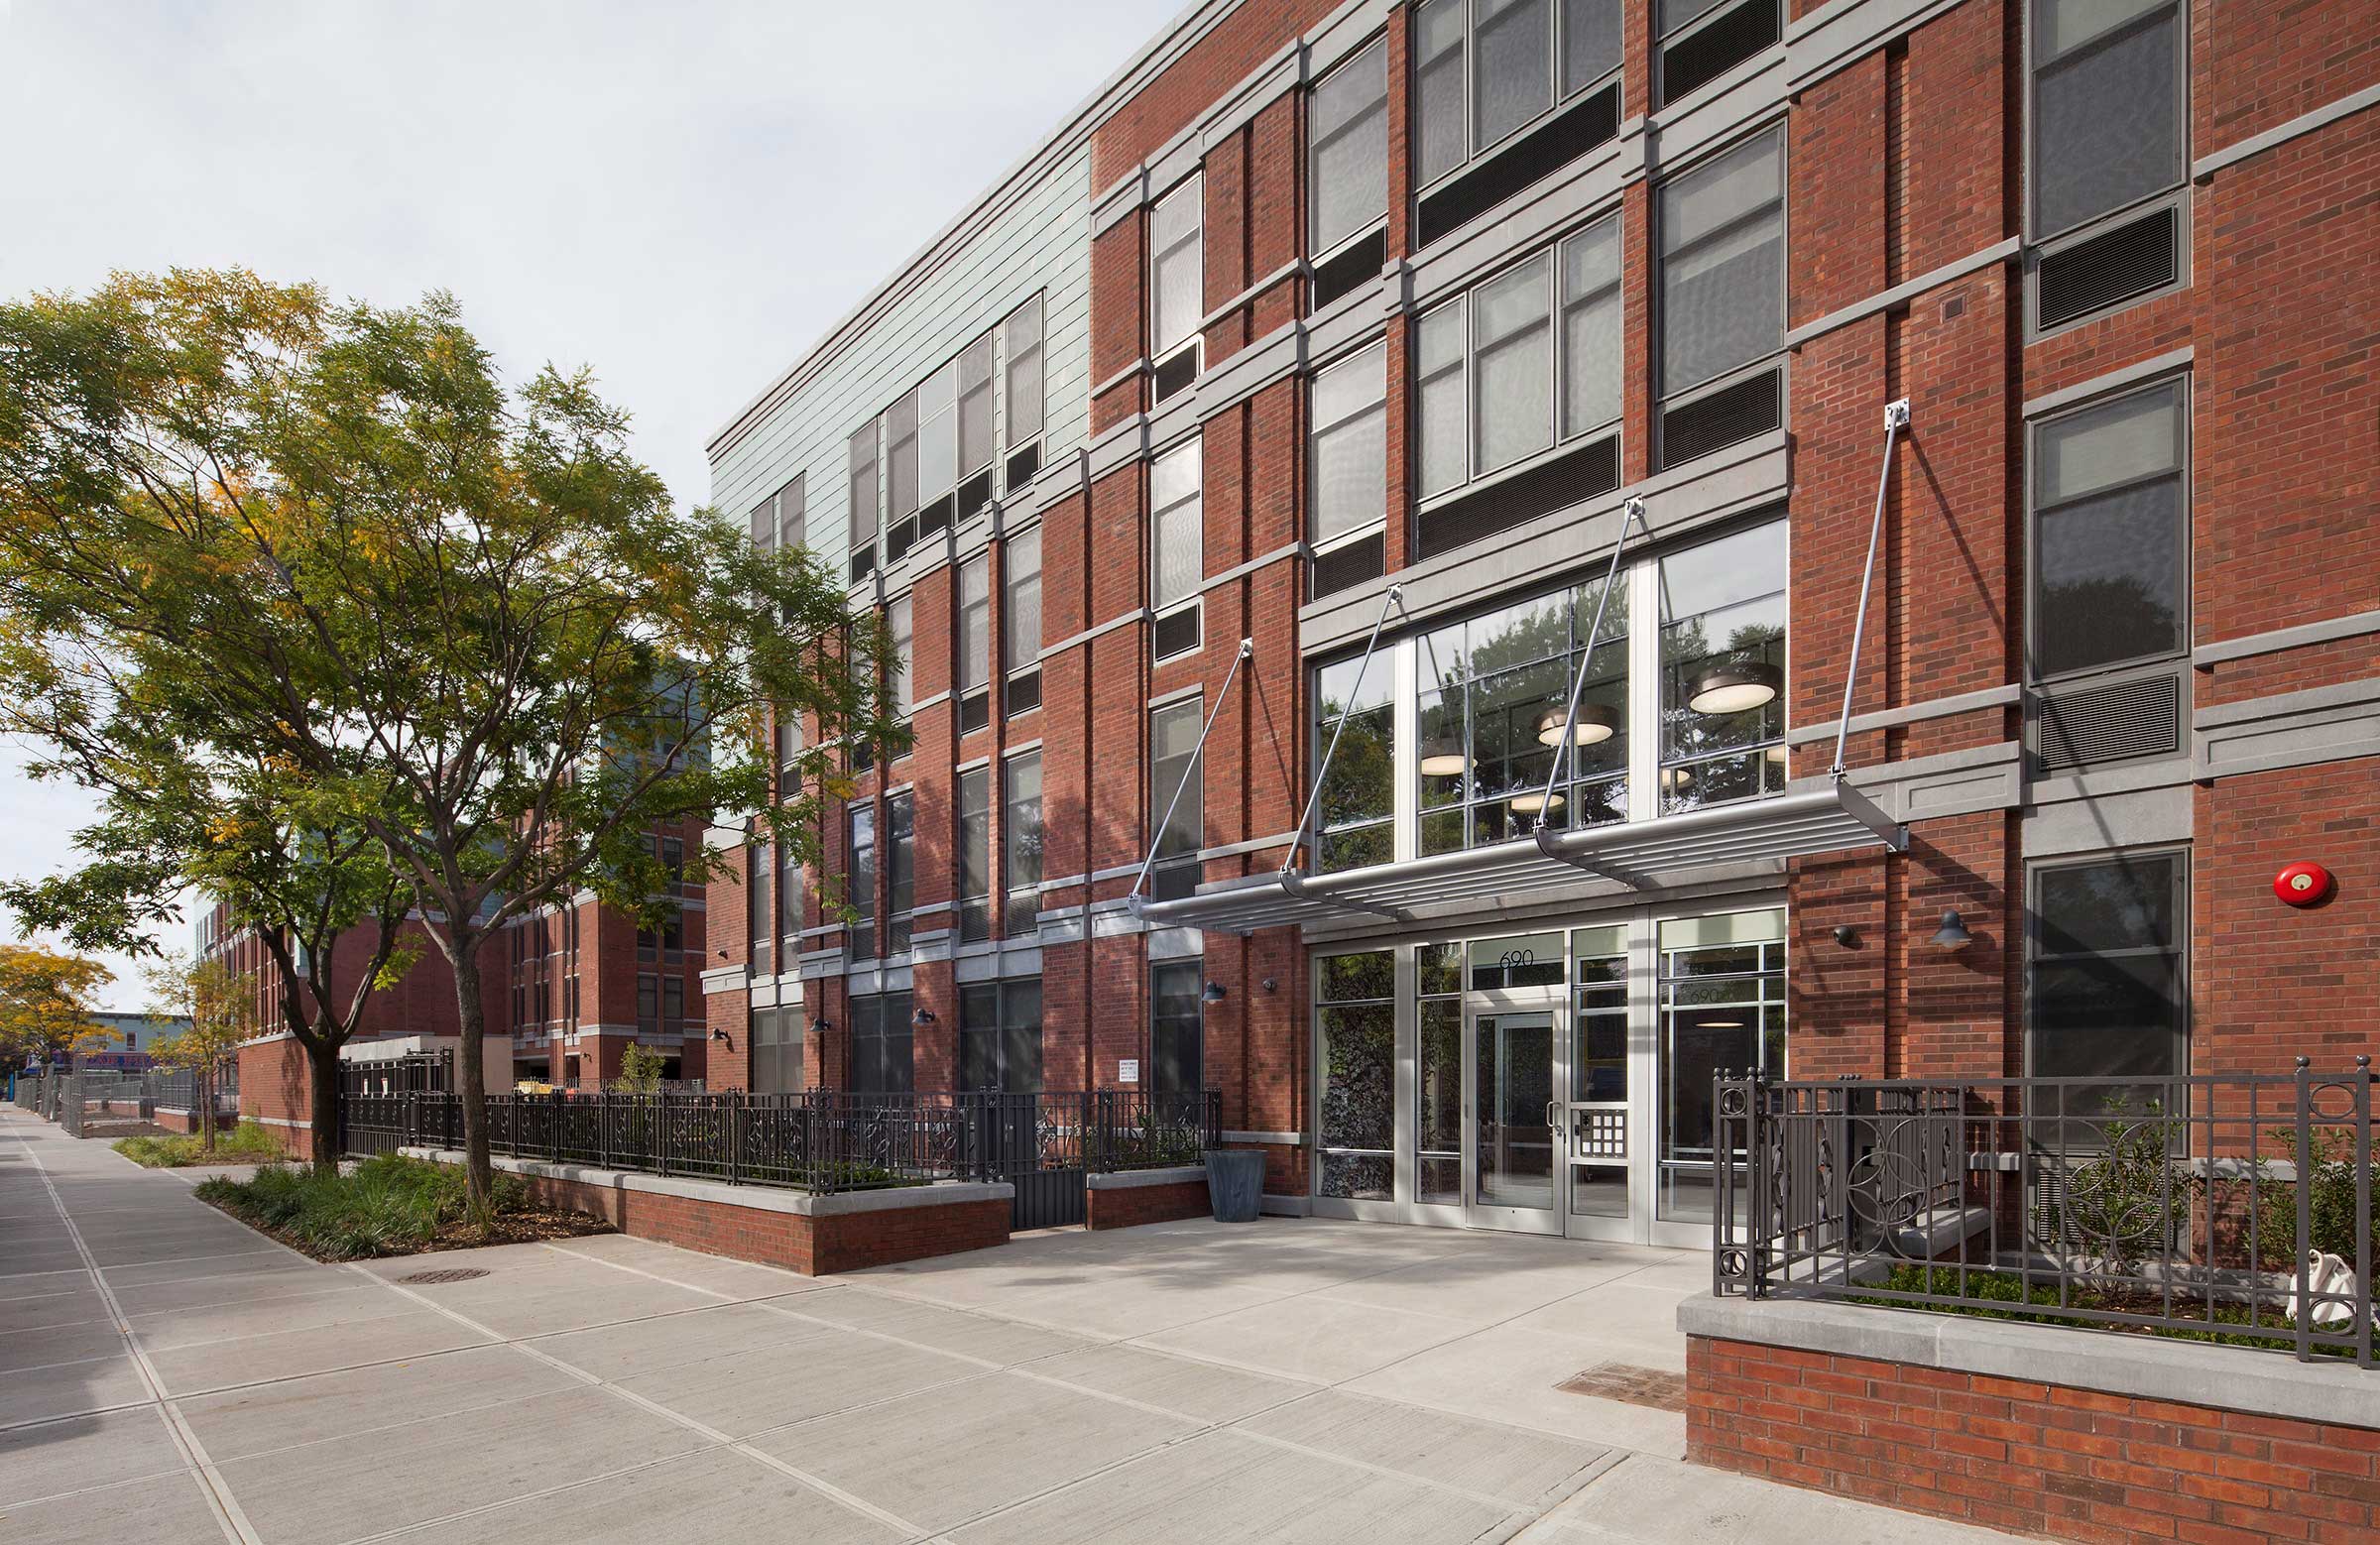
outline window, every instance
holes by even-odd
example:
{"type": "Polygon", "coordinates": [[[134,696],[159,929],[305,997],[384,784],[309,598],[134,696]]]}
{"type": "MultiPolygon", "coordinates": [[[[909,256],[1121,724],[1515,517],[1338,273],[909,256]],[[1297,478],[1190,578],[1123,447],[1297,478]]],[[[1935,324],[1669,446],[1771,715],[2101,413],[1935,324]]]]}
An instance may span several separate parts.
{"type": "Polygon", "coordinates": [[[878,955],[876,925],[877,855],[876,850],[876,812],[874,802],[864,802],[850,807],[849,854],[846,902],[853,916],[850,923],[851,957],[855,960],[871,960],[878,955]]]}
{"type": "Polygon", "coordinates": [[[1541,827],[1600,825],[1628,817],[1628,593],[1624,572],[1596,628],[1602,577],[1423,634],[1417,642],[1418,700],[1416,722],[1420,852],[1426,855],[1526,837],[1541,827]],[[1598,639],[1572,731],[1572,755],[1564,759],[1564,782],[1547,801],[1546,785],[1569,712],[1569,694],[1591,632],[1598,639]]]}
{"type": "Polygon", "coordinates": [[[2039,422],[2033,427],[2034,535],[2033,674],[2040,679],[2173,654],[2186,647],[2188,521],[2185,499],[2186,396],[2182,381],[2172,381],[2039,422]]]}
{"type": "Polygon", "coordinates": [[[1388,862],[1393,856],[1394,750],[1391,661],[1385,650],[1375,653],[1358,683],[1361,656],[1322,667],[1316,678],[1316,766],[1330,749],[1342,712],[1347,716],[1326,772],[1316,819],[1317,834],[1307,865],[1321,873],[1388,862]]]}
{"type": "Polygon", "coordinates": [[[888,558],[897,559],[914,537],[914,519],[920,504],[919,404],[913,391],[898,398],[884,415],[884,430],[888,464],[888,558]]]}
{"type": "Polygon", "coordinates": [[[907,1094],[913,1092],[913,1002],[910,993],[901,992],[850,999],[851,1027],[851,1091],[868,1094],[907,1094]]]}
{"type": "Polygon", "coordinates": [[[1313,384],[1311,450],[1313,473],[1313,540],[1317,545],[1380,524],[1384,518],[1386,491],[1384,344],[1375,344],[1317,374],[1313,384]]]}
{"type": "Polygon", "coordinates": [[[1388,198],[1386,42],[1378,39],[1314,86],[1310,111],[1310,185],[1313,189],[1311,251],[1321,255],[1385,219],[1388,198]]]}
{"type": "Polygon", "coordinates": [[[1787,655],[1787,528],[1780,520],[1663,557],[1658,566],[1661,607],[1661,809],[1667,813],[1781,792],[1786,780],[1784,673],[1787,655]]]}
{"type": "Polygon", "coordinates": [[[1654,22],[1661,46],[1657,71],[1663,101],[1676,102],[1780,42],[1781,8],[1777,0],[1656,0],[1654,22]]]}
{"type": "Polygon", "coordinates": [[[888,610],[888,623],[892,651],[891,665],[892,706],[895,713],[904,718],[912,711],[914,703],[914,680],[913,618],[911,597],[905,594],[892,602],[888,610]]]}
{"type": "Polygon", "coordinates": [[[872,562],[878,528],[879,502],[877,423],[873,420],[853,432],[849,440],[849,541],[853,579],[866,571],[861,562],[864,551],[872,562]]]}
{"type": "Polygon", "coordinates": [[[1541,256],[1481,287],[1473,296],[1474,355],[1478,384],[1474,443],[1475,466],[1489,473],[1548,447],[1553,439],[1553,346],[1550,286],[1552,267],[1549,257],[1541,256]]]}
{"type": "Polygon", "coordinates": [[[1462,1205],[1464,1198],[1462,1149],[1465,1129],[1463,978],[1460,944],[1424,944],[1416,948],[1417,1025],[1415,1111],[1415,1201],[1425,1204],[1462,1205]]]}
{"type": "Polygon", "coordinates": [[[672,1029],[677,1028],[684,1016],[684,979],[679,976],[672,975],[661,978],[661,1014],[663,1026],[672,1029]]]}
{"type": "Polygon", "coordinates": [[[1658,230],[1661,246],[1661,387],[1666,396],[1679,394],[1782,350],[1785,327],[1783,167],[1784,139],[1774,128],[1664,183],[1658,191],[1658,230]]]}
{"type": "Polygon", "coordinates": [[[2124,1088],[2126,1082],[2176,1077],[2188,1072],[2186,951],[2189,916],[2186,855],[2169,852],[2105,857],[2037,868],[2032,877],[2027,1052],[2029,1076],[2105,1080],[2065,1093],[2069,1114],[2097,1114],[2118,1097],[2135,1113],[2168,1097],[2163,1089],[2124,1088]]]}
{"type": "Polygon", "coordinates": [[[1618,0],[1430,0],[1415,14],[1413,51],[1418,182],[1427,185],[1503,143],[1553,108],[1613,76],[1621,59],[1621,15],[1618,0]]]}
{"type": "MultiPolygon", "coordinates": [[[[746,846],[745,871],[747,890],[749,957],[752,970],[762,975],[772,972],[773,918],[771,891],[772,852],[768,844],[753,843],[746,846]]],[[[640,956],[644,952],[640,938],[640,956]]]]}
{"type": "MultiPolygon", "coordinates": [[[[1042,428],[1044,407],[1043,368],[1043,300],[1039,294],[1017,307],[1002,324],[1005,365],[1005,445],[1012,453],[1037,440],[1042,428]]],[[[1009,487],[1015,488],[1019,480],[1012,474],[1009,487]]]]}
{"type": "Polygon", "coordinates": [[[1196,600],[1203,580],[1202,443],[1195,438],[1155,458],[1150,473],[1152,515],[1151,595],[1154,608],[1161,613],[1196,600]]]}
{"type": "Polygon", "coordinates": [[[1394,1145],[1395,1020],[1393,952],[1384,950],[1322,957],[1317,964],[1316,1014],[1318,1040],[1320,1164],[1317,1193],[1323,1197],[1386,1201],[1394,1200],[1394,1145]]]}
{"type": "Polygon", "coordinates": [[[920,507],[932,504],[954,488],[958,471],[956,371],[947,365],[918,385],[915,395],[917,481],[916,497],[920,507]]]}
{"type": "Polygon", "coordinates": [[[684,850],[682,838],[663,837],[658,840],[657,856],[665,877],[665,884],[674,891],[684,885],[684,850]]]}
{"type": "Polygon", "coordinates": [[[960,696],[959,726],[962,733],[979,728],[989,722],[991,616],[989,554],[980,553],[960,564],[957,577],[958,619],[957,684],[960,696]]]}
{"type": "Polygon", "coordinates": [[[1040,884],[1043,878],[1042,775],[1040,753],[1036,750],[1011,758],[1004,767],[1005,796],[1003,831],[1008,889],[1004,927],[1006,935],[1012,938],[1033,934],[1037,926],[1040,884]]]}
{"type": "Polygon", "coordinates": [[[803,1089],[803,1031],[798,1008],[752,1010],[748,1029],[750,1060],[750,1088],[757,1093],[797,1093],[803,1089]]]}
{"type": "Polygon", "coordinates": [[[1151,1095],[1191,1094],[1203,1090],[1203,963],[1195,959],[1154,964],[1150,973],[1150,1034],[1145,1087],[1151,1095]]]}
{"type": "Polygon", "coordinates": [[[806,534],[806,488],[804,475],[797,474],[773,497],[775,513],[775,544],[783,550],[797,550],[803,545],[806,534]]]}
{"type": "Polygon", "coordinates": [[[2184,32],[2181,9],[2173,0],[2035,0],[2032,31],[2034,59],[2031,146],[2034,236],[2051,237],[2180,184],[2186,174],[2184,32]]]}
{"type": "Polygon", "coordinates": [[[959,928],[961,941],[978,941],[992,937],[991,807],[991,770],[984,766],[958,773],[956,784],[958,823],[959,891],[959,928]]]}
{"type": "Polygon", "coordinates": [[[807,900],[806,871],[797,848],[792,843],[779,843],[778,847],[779,869],[777,891],[778,931],[783,969],[789,972],[796,969],[807,900]]]}
{"type": "Polygon", "coordinates": [[[1041,1043],[1041,988],[1039,978],[1022,979],[967,986],[961,989],[960,1068],[961,1088],[1018,1094],[1040,1093],[1042,1086],[1041,1043]]]}
{"type": "Polygon", "coordinates": [[[1041,641],[1041,530],[1037,525],[1007,539],[1004,551],[1005,605],[1003,615],[1003,662],[1008,678],[1005,694],[1005,711],[1012,716],[1040,705],[1038,658],[1041,641]]]}
{"type": "Polygon", "coordinates": [[[957,473],[960,478],[969,478],[990,466],[993,456],[995,336],[988,331],[960,356],[956,366],[958,395],[957,429],[957,473]]]}
{"type": "Polygon", "coordinates": [[[1203,793],[1199,747],[1203,718],[1203,698],[1194,697],[1153,710],[1150,720],[1151,817],[1162,823],[1157,833],[1146,892],[1159,900],[1191,894],[1201,873],[1198,852],[1203,842],[1203,793]]]}
{"type": "Polygon", "coordinates": [[[1203,175],[1192,175],[1156,204],[1151,225],[1150,325],[1152,358],[1162,358],[1195,337],[1203,314],[1203,175]]]}
{"type": "Polygon", "coordinates": [[[637,981],[637,1015],[640,1032],[657,1031],[659,1012],[659,979],[655,974],[639,974],[637,981]]]}
{"type": "Polygon", "coordinates": [[[886,803],[888,844],[887,871],[888,953],[899,954],[910,948],[915,894],[914,793],[904,791],[888,796],[886,803]]]}
{"type": "Polygon", "coordinates": [[[1565,242],[1561,249],[1561,377],[1563,384],[1562,435],[1565,439],[1595,432],[1617,421],[1621,409],[1622,351],[1620,283],[1621,263],[1619,220],[1615,215],[1599,221],[1565,242]]]}
{"type": "MultiPolygon", "coordinates": [[[[1786,1012],[1782,909],[1665,920],[1659,925],[1660,1084],[1658,1218],[1709,1223],[1715,1218],[1715,1081],[1719,1071],[1786,1077],[1786,1012]]],[[[1739,1171],[1735,1206],[1744,1205],[1739,1171]]]]}

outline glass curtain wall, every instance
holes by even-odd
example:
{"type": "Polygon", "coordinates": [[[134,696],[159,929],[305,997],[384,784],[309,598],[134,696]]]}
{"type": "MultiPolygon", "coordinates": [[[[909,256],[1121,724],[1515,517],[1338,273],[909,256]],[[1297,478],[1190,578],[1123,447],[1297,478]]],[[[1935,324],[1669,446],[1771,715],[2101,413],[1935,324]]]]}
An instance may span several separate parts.
{"type": "Polygon", "coordinates": [[[1663,557],[1658,569],[1661,604],[1661,809],[1664,814],[1783,791],[1786,780],[1784,680],[1787,660],[1787,535],[1785,523],[1776,521],[1663,557]]]}
{"type": "Polygon", "coordinates": [[[1784,911],[1774,908],[1664,921],[1659,926],[1659,1007],[1662,1073],[1658,1217],[1695,1223],[1714,1221],[1715,1156],[1714,1082],[1720,1070],[1782,1077],[1785,1073],[1784,911]]]}

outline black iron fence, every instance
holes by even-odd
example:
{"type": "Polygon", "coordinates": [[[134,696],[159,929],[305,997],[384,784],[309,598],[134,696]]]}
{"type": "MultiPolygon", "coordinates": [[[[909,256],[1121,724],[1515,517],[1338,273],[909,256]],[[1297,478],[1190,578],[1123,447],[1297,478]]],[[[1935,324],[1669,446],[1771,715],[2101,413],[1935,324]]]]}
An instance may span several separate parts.
{"type": "MultiPolygon", "coordinates": [[[[1220,1145],[1220,1094],[1213,1091],[1175,1096],[1113,1091],[1042,1094],[971,1093],[872,1095],[822,1091],[779,1095],[743,1092],[631,1094],[555,1092],[547,1095],[491,1094],[485,1103],[492,1153],[743,1184],[777,1185],[824,1193],[913,1185],[938,1180],[1007,1181],[1049,1171],[1101,1172],[1197,1164],[1205,1150],[1220,1145]]],[[[342,1115],[349,1152],[376,1153],[412,1145],[457,1148],[462,1144],[462,1096],[453,1093],[414,1092],[345,1095],[342,1115]]]]}
{"type": "Polygon", "coordinates": [[[2249,1345],[2374,1364],[2372,1127],[2376,1077],[2363,1057],[2350,1074],[2317,1074],[2302,1058],[2295,1073],[2136,1079],[2040,1079],[1777,1082],[1721,1075],[1717,1081],[1716,1293],[1818,1297],[2249,1345]]]}

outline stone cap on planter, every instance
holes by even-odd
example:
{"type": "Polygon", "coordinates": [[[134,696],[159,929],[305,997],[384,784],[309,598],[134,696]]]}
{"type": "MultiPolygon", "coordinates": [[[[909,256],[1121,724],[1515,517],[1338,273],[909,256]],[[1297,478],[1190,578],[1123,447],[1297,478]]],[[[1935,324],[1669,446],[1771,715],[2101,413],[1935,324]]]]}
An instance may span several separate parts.
{"type": "MultiPolygon", "coordinates": [[[[632,1192],[685,1198],[760,1211],[805,1217],[831,1217],[991,1201],[1012,1202],[1015,1188],[1010,1183],[941,1182],[817,1195],[787,1187],[734,1184],[701,1178],[657,1175],[495,1154],[490,1163],[498,1171],[632,1192]]],[[[458,1165],[465,1159],[462,1151],[409,1145],[399,1151],[411,1157],[458,1165]]]]}
{"type": "Polygon", "coordinates": [[[1202,1164],[1154,1169],[1093,1173],[1086,1175],[1086,1187],[1090,1190],[1117,1190],[1188,1183],[1204,1183],[1208,1173],[1202,1164]]]}
{"type": "Polygon", "coordinates": [[[2140,1333],[2109,1332],[1806,1299],[1713,1297],[1685,1298],[1678,1307],[1677,1326],[1686,1335],[1857,1358],[2306,1421],[2380,1429],[2380,1373],[2331,1357],[2301,1364],[2291,1353],[2211,1344],[2140,1333]]]}

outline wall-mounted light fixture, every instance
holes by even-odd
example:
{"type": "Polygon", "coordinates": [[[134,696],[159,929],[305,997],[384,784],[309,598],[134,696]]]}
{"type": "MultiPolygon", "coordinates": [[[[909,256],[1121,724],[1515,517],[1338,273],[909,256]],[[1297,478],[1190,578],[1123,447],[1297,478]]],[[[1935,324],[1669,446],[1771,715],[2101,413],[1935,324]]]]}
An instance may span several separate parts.
{"type": "Polygon", "coordinates": [[[1942,915],[1940,925],[1931,938],[1932,945],[1947,951],[1959,950],[1972,943],[1972,936],[1965,927],[1959,911],[1954,908],[1946,908],[1942,915]]]}
{"type": "Polygon", "coordinates": [[[1207,1003],[1220,1003],[1228,997],[1228,991],[1223,984],[1213,981],[1207,981],[1202,992],[1202,1000],[1207,1003]]]}
{"type": "Polygon", "coordinates": [[[1849,924],[1836,925],[1832,932],[1837,943],[1845,948],[1857,948],[1859,941],[1859,936],[1856,928],[1849,924]]]}
{"type": "Polygon", "coordinates": [[[917,1024],[929,1024],[936,1021],[936,1016],[932,1010],[925,1009],[917,1009],[913,1015],[913,1022],[917,1024]]]}
{"type": "Polygon", "coordinates": [[[1261,980],[1260,985],[1263,991],[1268,994],[1274,993],[1277,989],[1277,983],[1276,979],[1268,977],[1261,980]]]}
{"type": "Polygon", "coordinates": [[[710,1030],[709,1039],[713,1041],[727,1043],[732,1047],[732,1041],[726,1029],[714,1027],[710,1030]]]}
{"type": "Polygon", "coordinates": [[[831,1022],[822,1016],[812,1022],[810,1028],[811,1032],[822,1036],[830,1032],[832,1028],[831,1022]]]}
{"type": "Polygon", "coordinates": [[[723,959],[728,958],[730,953],[726,947],[722,946],[717,951],[718,956],[723,959]]]}

